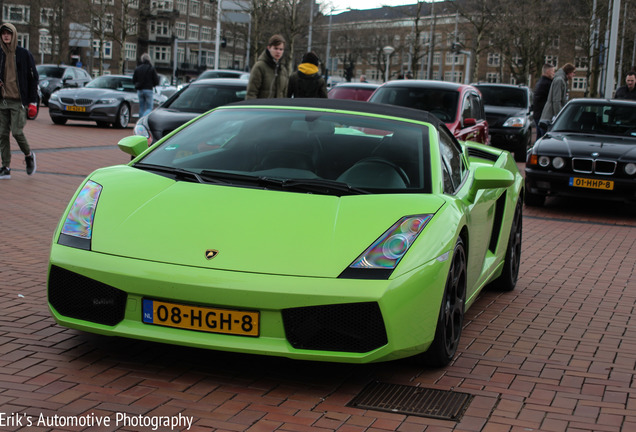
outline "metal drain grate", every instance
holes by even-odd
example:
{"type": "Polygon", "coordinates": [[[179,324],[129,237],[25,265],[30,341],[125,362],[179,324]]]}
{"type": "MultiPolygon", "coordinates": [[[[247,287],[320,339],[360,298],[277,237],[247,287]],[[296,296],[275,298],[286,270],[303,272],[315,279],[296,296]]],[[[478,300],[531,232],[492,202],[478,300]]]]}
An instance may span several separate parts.
{"type": "Polygon", "coordinates": [[[382,411],[440,419],[459,421],[473,397],[471,394],[457,392],[378,382],[372,382],[364,388],[360,394],[350,401],[347,406],[356,408],[382,411]]]}

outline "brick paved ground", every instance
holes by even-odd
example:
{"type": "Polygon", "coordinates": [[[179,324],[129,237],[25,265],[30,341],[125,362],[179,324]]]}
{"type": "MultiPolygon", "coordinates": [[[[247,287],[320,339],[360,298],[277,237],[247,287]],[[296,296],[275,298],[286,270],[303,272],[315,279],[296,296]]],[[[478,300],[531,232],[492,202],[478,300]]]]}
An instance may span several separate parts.
{"type": "MultiPolygon", "coordinates": [[[[52,233],[60,215],[84,175],[101,166],[126,162],[129,158],[114,146],[118,139],[132,133],[131,129],[120,131],[76,123],[63,126],[52,125],[44,107],[38,120],[28,123],[27,134],[38,156],[38,173],[31,178],[26,175],[20,154],[14,153],[13,178],[0,184],[0,431],[91,430],[116,430],[116,426],[87,428],[77,427],[16,426],[19,421],[86,416],[115,419],[117,414],[143,415],[147,418],[182,415],[193,417],[193,431],[404,431],[627,431],[636,430],[636,323],[633,317],[636,298],[636,219],[620,205],[551,201],[545,210],[526,209],[521,275],[517,289],[511,293],[485,292],[467,314],[460,352],[454,364],[442,370],[425,369],[408,360],[362,366],[297,362],[285,359],[222,353],[95,336],[57,327],[47,312],[45,289],[47,259],[52,233]],[[475,396],[460,423],[349,408],[345,406],[371,380],[467,392],[475,396]]],[[[124,427],[119,430],[151,431],[153,427],[124,427]]]]}

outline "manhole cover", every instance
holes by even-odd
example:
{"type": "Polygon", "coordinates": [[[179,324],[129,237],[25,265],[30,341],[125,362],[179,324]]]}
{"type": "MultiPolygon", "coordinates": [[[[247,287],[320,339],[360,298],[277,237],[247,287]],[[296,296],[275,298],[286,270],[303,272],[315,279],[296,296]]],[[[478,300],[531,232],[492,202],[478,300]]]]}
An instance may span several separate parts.
{"type": "Polygon", "coordinates": [[[375,410],[440,419],[459,421],[473,397],[471,394],[457,392],[378,382],[372,382],[363,389],[361,393],[349,402],[348,406],[363,409],[375,410]]]}

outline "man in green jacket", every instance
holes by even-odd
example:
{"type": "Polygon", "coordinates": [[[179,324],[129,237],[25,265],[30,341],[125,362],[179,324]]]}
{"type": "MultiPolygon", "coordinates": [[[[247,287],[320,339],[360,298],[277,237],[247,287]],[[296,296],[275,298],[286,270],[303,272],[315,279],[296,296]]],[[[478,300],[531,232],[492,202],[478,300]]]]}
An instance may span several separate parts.
{"type": "Polygon", "coordinates": [[[283,98],[287,96],[288,78],[288,71],[281,61],[285,48],[285,39],[280,35],[273,35],[269,40],[266,50],[260,56],[251,71],[247,89],[246,99],[263,98],[283,98]]]}

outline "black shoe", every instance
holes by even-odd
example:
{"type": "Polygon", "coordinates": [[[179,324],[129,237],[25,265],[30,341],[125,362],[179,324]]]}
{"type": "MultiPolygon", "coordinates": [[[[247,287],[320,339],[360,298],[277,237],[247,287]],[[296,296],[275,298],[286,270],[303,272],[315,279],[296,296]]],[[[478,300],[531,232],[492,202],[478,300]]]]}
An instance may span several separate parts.
{"type": "Polygon", "coordinates": [[[26,166],[26,171],[28,175],[31,175],[35,173],[37,168],[35,155],[33,151],[32,150],[30,156],[26,156],[25,158],[26,166]]]}
{"type": "Polygon", "coordinates": [[[0,170],[0,179],[10,179],[11,177],[10,169],[6,167],[2,167],[0,170]]]}

